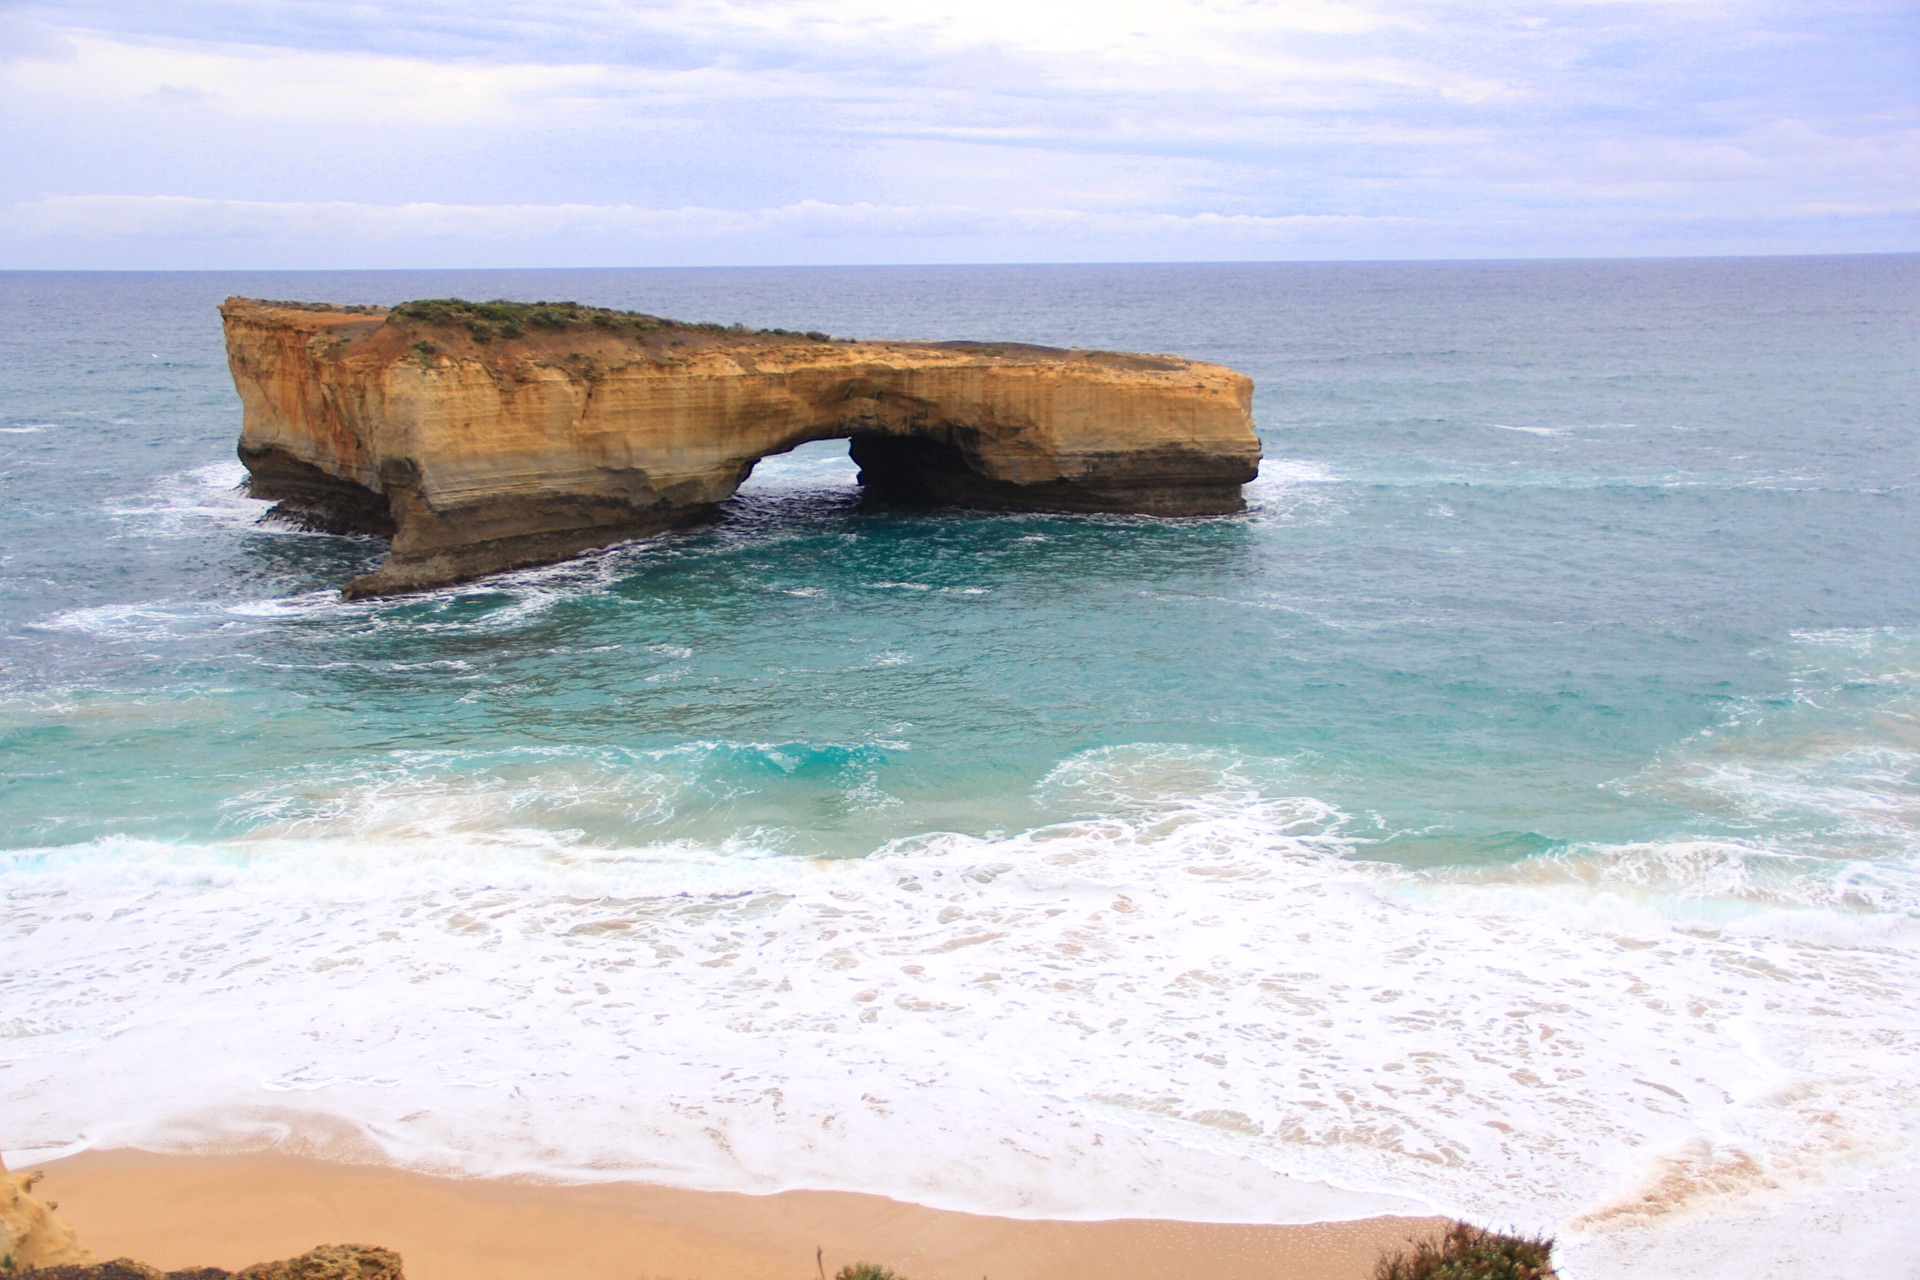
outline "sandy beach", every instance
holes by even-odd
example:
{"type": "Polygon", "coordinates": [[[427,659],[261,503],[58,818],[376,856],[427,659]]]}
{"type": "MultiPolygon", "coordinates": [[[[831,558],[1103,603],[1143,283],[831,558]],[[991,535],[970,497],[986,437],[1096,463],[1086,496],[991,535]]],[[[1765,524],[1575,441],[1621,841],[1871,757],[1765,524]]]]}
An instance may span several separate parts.
{"type": "Polygon", "coordinates": [[[688,1191],[631,1183],[573,1186],[514,1181],[439,1178],[387,1167],[341,1164],[284,1155],[176,1156],[105,1150],[48,1163],[40,1192],[54,1200],[99,1259],[128,1255],[165,1269],[208,1264],[228,1268],[297,1254],[321,1243],[376,1243],[400,1252],[411,1280],[800,1280],[816,1275],[816,1248],[828,1275],[856,1260],[883,1262],[915,1280],[1142,1280],[1201,1275],[1213,1280],[1363,1280],[1381,1249],[1438,1226],[1438,1220],[1395,1218],[1295,1226],[1220,1225],[1148,1220],[1077,1222],[1009,1219],[943,1211],[862,1194],[797,1191],[765,1196],[688,1191]]]}

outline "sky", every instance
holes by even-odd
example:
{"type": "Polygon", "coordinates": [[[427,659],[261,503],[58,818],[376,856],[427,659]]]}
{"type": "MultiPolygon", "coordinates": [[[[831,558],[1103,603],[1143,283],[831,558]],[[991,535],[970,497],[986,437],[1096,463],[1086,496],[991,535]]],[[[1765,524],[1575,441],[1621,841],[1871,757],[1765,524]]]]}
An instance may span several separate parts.
{"type": "Polygon", "coordinates": [[[1915,0],[1482,0],[515,0],[0,0],[0,268],[386,268],[1648,256],[1920,251],[1920,3],[1915,0]]]}

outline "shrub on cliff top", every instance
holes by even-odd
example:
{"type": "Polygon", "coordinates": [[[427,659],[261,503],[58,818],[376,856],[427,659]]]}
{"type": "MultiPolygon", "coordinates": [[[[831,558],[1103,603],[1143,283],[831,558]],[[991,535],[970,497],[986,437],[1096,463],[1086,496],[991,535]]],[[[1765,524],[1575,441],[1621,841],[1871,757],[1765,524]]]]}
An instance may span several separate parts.
{"type": "Polygon", "coordinates": [[[596,323],[603,328],[616,327],[636,336],[671,324],[656,317],[584,307],[572,301],[521,303],[498,300],[479,304],[456,298],[416,300],[394,307],[390,315],[435,326],[464,326],[475,342],[486,343],[497,337],[511,340],[522,336],[528,329],[557,332],[582,324],[596,323]],[[609,322],[611,317],[618,317],[617,325],[609,322]]]}
{"type": "Polygon", "coordinates": [[[857,1262],[840,1269],[833,1280],[907,1280],[890,1269],[876,1264],[865,1262],[857,1262]]]}
{"type": "Polygon", "coordinates": [[[1519,1237],[1484,1231],[1464,1223],[1451,1223],[1441,1240],[1418,1240],[1410,1250],[1397,1250],[1381,1258],[1375,1267],[1374,1280],[1554,1280],[1556,1274],[1551,1263],[1551,1237],[1519,1237]]]}
{"type": "MultiPolygon", "coordinates": [[[[375,304],[341,304],[293,300],[255,299],[249,300],[269,307],[320,312],[354,314],[378,314],[388,309],[375,304]]],[[[245,299],[232,299],[236,301],[250,301],[245,299]]]]}
{"type": "MultiPolygon", "coordinates": [[[[487,343],[497,337],[509,340],[523,336],[527,330],[555,332],[586,326],[632,338],[667,329],[710,333],[747,332],[743,326],[680,322],[642,313],[587,306],[571,301],[516,302],[501,300],[478,303],[456,298],[407,301],[391,309],[390,316],[432,325],[465,327],[476,342],[487,343]]],[[[831,341],[828,335],[815,330],[801,333],[783,329],[762,329],[752,332],[767,336],[800,337],[819,342],[831,341]]]]}

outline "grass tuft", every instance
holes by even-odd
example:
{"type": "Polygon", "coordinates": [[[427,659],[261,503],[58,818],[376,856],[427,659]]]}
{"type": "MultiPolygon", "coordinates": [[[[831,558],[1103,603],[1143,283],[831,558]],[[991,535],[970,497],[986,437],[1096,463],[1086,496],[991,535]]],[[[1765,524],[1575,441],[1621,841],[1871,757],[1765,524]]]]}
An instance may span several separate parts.
{"type": "Polygon", "coordinates": [[[1376,1265],[1373,1280],[1556,1280],[1551,1261],[1552,1238],[1539,1236],[1525,1237],[1498,1234],[1457,1222],[1450,1225],[1440,1241],[1425,1240],[1383,1256],[1376,1265]]]}
{"type": "Polygon", "coordinates": [[[840,1269],[836,1274],[834,1280],[907,1280],[890,1269],[870,1262],[857,1262],[840,1269]]]}

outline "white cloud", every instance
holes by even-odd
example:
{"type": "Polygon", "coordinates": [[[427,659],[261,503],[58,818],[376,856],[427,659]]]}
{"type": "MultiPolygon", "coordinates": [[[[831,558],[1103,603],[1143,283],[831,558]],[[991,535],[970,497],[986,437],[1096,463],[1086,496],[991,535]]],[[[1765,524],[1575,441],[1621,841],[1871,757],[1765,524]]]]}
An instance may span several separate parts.
{"type": "Polygon", "coordinates": [[[0,224],[13,234],[153,239],[288,239],[306,237],[383,241],[452,238],[467,240],[550,240],[579,235],[675,239],[733,237],[766,233],[826,237],[1063,233],[1108,236],[1225,235],[1252,240],[1283,239],[1336,225],[1417,223],[1413,218],[1308,215],[1275,217],[1207,212],[1188,215],[1039,208],[992,211],[962,206],[900,206],[803,201],[785,206],[738,210],[688,206],[672,209],[580,204],[458,205],[424,202],[384,205],[349,202],[275,202],[139,196],[68,196],[18,202],[0,215],[0,224]]]}
{"type": "MultiPolygon", "coordinates": [[[[131,104],[172,86],[213,95],[229,115],[250,119],[421,126],[513,124],[534,116],[548,119],[615,118],[651,109],[772,100],[798,100],[848,114],[867,104],[958,132],[993,133],[1007,115],[1111,119],[1116,108],[1133,120],[1189,117],[1228,131],[1239,118],[1286,110],[1368,110],[1381,95],[1408,94],[1477,105],[1521,93],[1501,80],[1382,56],[1313,56],[1260,46],[1259,32],[1217,24],[1201,32],[1157,25],[1113,41],[1045,49],[960,39],[937,23],[921,30],[888,34],[913,52],[906,60],[869,46],[877,34],[866,28],[836,59],[821,58],[822,43],[760,59],[725,53],[687,65],[419,57],[384,53],[131,41],[87,31],[65,32],[58,59],[22,59],[0,74],[0,91],[19,98],[80,100],[92,105],[131,104]]],[[[733,50],[722,32],[685,30],[714,50],[733,50]]]]}
{"type": "Polygon", "coordinates": [[[152,101],[154,94],[197,94],[227,114],[251,120],[298,120],[346,125],[479,126],[515,123],[530,110],[563,117],[588,108],[608,91],[669,97],[736,96],[776,92],[774,85],[742,75],[705,69],[674,74],[595,65],[431,61],[397,56],[248,47],[192,48],[135,44],[79,33],[70,36],[65,59],[17,63],[5,76],[6,90],[17,97],[84,100],[94,107],[152,101]]]}

